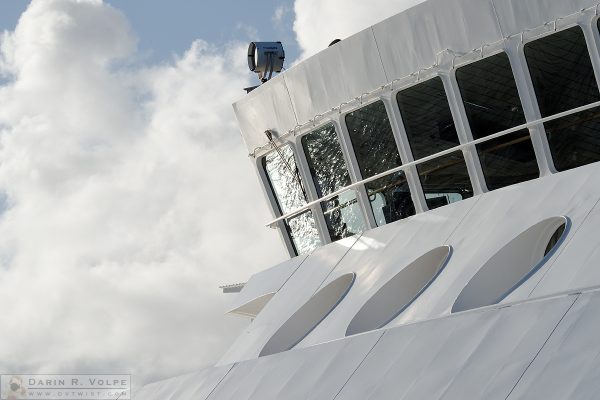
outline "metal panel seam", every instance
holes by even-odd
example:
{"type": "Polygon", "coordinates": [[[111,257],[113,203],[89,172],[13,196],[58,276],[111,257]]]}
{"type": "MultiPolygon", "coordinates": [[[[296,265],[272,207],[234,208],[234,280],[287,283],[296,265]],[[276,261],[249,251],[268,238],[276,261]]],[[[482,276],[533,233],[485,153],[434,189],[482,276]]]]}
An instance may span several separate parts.
{"type": "Polygon", "coordinates": [[[512,393],[521,381],[524,376],[528,370],[537,358],[543,349],[558,327],[574,305],[577,301],[581,295],[581,293],[578,293],[572,303],[568,308],[552,330],[540,348],[527,366],[523,371],[519,377],[506,397],[505,400],[508,400],[512,393]]]}
{"type": "Polygon", "coordinates": [[[223,381],[229,374],[239,363],[240,362],[232,364],[227,373],[223,375],[223,376],[213,388],[208,395],[202,400],[208,400],[215,391],[220,385],[223,381]]]}
{"type": "Polygon", "coordinates": [[[551,264],[546,269],[536,284],[530,292],[528,297],[531,297],[537,288],[541,283],[567,248],[579,231],[583,226],[591,214],[596,208],[600,202],[599,198],[590,209],[589,211],[582,220],[579,226],[572,234],[568,241],[565,241],[564,245],[559,248],[559,250],[551,264]]]}
{"type": "Polygon", "coordinates": [[[342,386],[341,386],[336,394],[332,400],[335,400],[355,374],[357,370],[361,367],[364,362],[369,355],[377,345],[381,339],[385,334],[388,331],[383,331],[379,337],[372,346],[366,354],[347,379],[342,386]]]}
{"type": "Polygon", "coordinates": [[[304,255],[304,260],[302,260],[294,270],[284,281],[280,286],[278,290],[278,291],[282,289],[285,285],[294,275],[298,270],[306,261],[310,255],[306,255],[305,257],[304,255]]]}
{"type": "Polygon", "coordinates": [[[386,82],[389,82],[390,79],[389,79],[387,71],[386,71],[384,63],[382,58],[381,53],[377,39],[377,38],[374,31],[374,26],[369,27],[369,28],[372,34],[375,44],[375,45],[383,71],[385,76],[386,82]]]}
{"type": "MultiPolygon", "coordinates": [[[[298,119],[297,112],[295,108],[295,105],[292,99],[289,88],[287,83],[286,74],[283,74],[283,83],[287,93],[292,110],[294,114],[294,118],[296,122],[296,127],[300,124],[298,119]]],[[[293,128],[294,130],[295,132],[295,128],[293,128]]]]}
{"type": "Polygon", "coordinates": [[[323,286],[323,285],[335,270],[342,261],[344,258],[352,249],[360,239],[364,233],[360,233],[356,239],[351,246],[348,247],[348,248],[340,258],[331,269],[314,292],[313,293],[312,295],[316,294],[323,286]]]}
{"type": "Polygon", "coordinates": [[[456,232],[479,202],[483,195],[484,197],[486,193],[483,193],[478,196],[474,202],[474,203],[464,215],[459,222],[445,240],[444,244],[452,246],[450,242],[450,241],[456,232]]]}
{"type": "Polygon", "coordinates": [[[494,15],[495,15],[498,26],[499,29],[502,37],[504,38],[506,37],[504,34],[501,24],[500,18],[495,6],[494,1],[496,0],[490,0],[490,4],[491,4],[494,15]]]}

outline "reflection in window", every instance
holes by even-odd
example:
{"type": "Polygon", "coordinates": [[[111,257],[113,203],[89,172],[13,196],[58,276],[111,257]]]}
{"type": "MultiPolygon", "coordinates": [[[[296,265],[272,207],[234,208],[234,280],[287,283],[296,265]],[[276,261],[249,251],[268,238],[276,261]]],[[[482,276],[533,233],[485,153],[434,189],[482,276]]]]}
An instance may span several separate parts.
{"type": "Polygon", "coordinates": [[[377,226],[381,226],[391,222],[406,218],[415,214],[415,209],[407,181],[403,170],[379,179],[369,182],[365,184],[377,226]]]}
{"type": "MultiPolygon", "coordinates": [[[[509,60],[505,53],[500,53],[457,69],[456,75],[463,103],[474,139],[478,139],[516,126],[525,123],[525,119],[509,60]]],[[[532,143],[527,130],[522,130],[484,143],[476,146],[487,185],[490,190],[532,179],[539,176],[539,172],[532,143]]]]}
{"type": "MultiPolygon", "coordinates": [[[[268,154],[262,159],[263,167],[268,177],[270,185],[275,195],[281,213],[285,214],[306,205],[307,201],[304,189],[301,184],[300,176],[296,164],[291,146],[287,145],[279,148],[281,152],[275,151],[268,154]]],[[[312,214],[309,210],[297,216],[292,217],[286,220],[286,226],[295,248],[297,254],[304,254],[309,252],[321,244],[312,214]]]]}
{"type": "MultiPolygon", "coordinates": [[[[525,44],[524,50],[540,110],[543,117],[548,116],[600,100],[600,95],[583,33],[580,27],[576,26],[525,44]]],[[[600,160],[600,108],[593,109],[555,120],[545,124],[548,141],[555,167],[560,171],[595,162],[600,160]]]]}
{"type": "MultiPolygon", "coordinates": [[[[436,77],[397,93],[397,101],[414,158],[419,159],[453,147],[460,144],[441,78],[436,77]]],[[[431,209],[470,197],[473,193],[463,153],[459,151],[418,165],[417,168],[428,206],[431,209]]]]}
{"type": "Polygon", "coordinates": [[[329,231],[331,239],[334,241],[365,231],[365,226],[362,217],[355,190],[349,189],[341,194],[323,202],[322,206],[329,231]]]}
{"type": "MultiPolygon", "coordinates": [[[[315,187],[319,198],[330,194],[350,184],[350,179],[333,124],[329,124],[302,137],[301,141],[304,150],[315,187]]],[[[365,228],[355,193],[352,189],[324,202],[322,206],[329,233],[333,241],[362,232],[365,228]]]]}
{"type": "Polygon", "coordinates": [[[425,196],[428,208],[432,209],[465,199],[473,196],[473,191],[463,156],[461,151],[457,151],[441,157],[436,158],[418,165],[417,168],[425,196]]]}
{"type": "MultiPolygon", "coordinates": [[[[401,165],[401,161],[386,110],[383,102],[378,101],[346,115],[345,120],[363,179],[368,178],[401,165]]],[[[414,214],[415,210],[407,183],[403,171],[368,183],[365,186],[369,195],[373,212],[378,225],[383,225],[414,214]]]]}
{"type": "Polygon", "coordinates": [[[588,164],[593,162],[600,161],[600,108],[593,108],[593,109],[578,113],[545,123],[546,132],[552,153],[554,164],[557,170],[561,171],[588,164]]]}
{"type": "Polygon", "coordinates": [[[308,253],[321,245],[321,242],[315,224],[314,218],[311,211],[308,210],[298,215],[291,217],[285,221],[288,231],[297,254],[299,255],[308,253]]]}
{"type": "Polygon", "coordinates": [[[458,137],[441,78],[436,77],[401,91],[397,95],[397,100],[413,155],[416,160],[458,145],[459,141],[458,137]]]}

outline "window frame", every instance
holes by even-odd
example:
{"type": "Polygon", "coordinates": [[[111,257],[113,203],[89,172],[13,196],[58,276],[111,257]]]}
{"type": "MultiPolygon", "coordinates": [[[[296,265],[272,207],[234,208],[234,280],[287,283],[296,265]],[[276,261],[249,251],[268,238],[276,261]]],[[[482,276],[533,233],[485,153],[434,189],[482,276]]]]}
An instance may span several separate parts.
{"type": "MultiPolygon", "coordinates": [[[[541,119],[542,116],[526,56],[525,55],[525,45],[531,42],[550,36],[554,34],[577,26],[582,30],[588,53],[598,88],[600,89],[600,26],[597,25],[600,19],[600,15],[589,18],[577,18],[572,21],[566,18],[564,24],[558,27],[556,21],[554,26],[545,26],[543,31],[534,35],[522,38],[517,46],[518,60],[520,65],[524,70],[528,95],[530,95],[534,110],[534,120],[541,119]]],[[[540,156],[534,142],[534,147],[540,170],[540,177],[552,174],[560,173],[565,171],[559,171],[555,165],[553,156],[551,152],[546,130],[544,124],[540,123],[530,129],[530,134],[533,140],[532,130],[536,129],[540,132],[541,140],[543,147],[539,152],[543,152],[543,161],[546,165],[544,171],[540,162],[540,156]]],[[[517,85],[521,97],[521,94],[518,81],[517,85]]],[[[530,121],[526,113],[526,121],[530,121]]]]}
{"type": "MultiPolygon", "coordinates": [[[[454,67],[446,75],[441,67],[431,74],[408,85],[405,85],[391,93],[394,105],[394,110],[397,114],[400,125],[401,133],[404,137],[406,150],[409,156],[409,161],[416,161],[420,160],[415,158],[410,142],[397,98],[399,93],[419,85],[433,79],[439,78],[442,84],[448,106],[455,128],[459,144],[463,144],[473,139],[470,130],[465,133],[464,126],[464,122],[467,117],[454,107],[452,94],[455,89],[450,79],[450,74],[458,67],[454,67]]],[[[478,180],[474,179],[475,171],[481,172],[481,168],[477,157],[477,163],[474,167],[470,161],[469,149],[456,150],[461,151],[473,193],[472,197],[478,194],[478,180]]],[[[415,178],[418,183],[420,200],[422,203],[423,212],[433,210],[429,206],[418,169],[418,164],[410,168],[414,171],[415,178]]],[[[468,130],[468,120],[467,125],[468,130]]]]}
{"type": "MultiPolygon", "coordinates": [[[[541,118],[541,116],[531,119],[527,107],[527,100],[532,100],[524,96],[523,84],[520,80],[517,72],[515,68],[515,64],[521,64],[523,59],[520,57],[515,58],[508,45],[504,44],[484,55],[482,52],[480,57],[455,64],[451,72],[451,79],[453,84],[456,89],[457,105],[464,120],[469,141],[475,140],[471,128],[471,124],[468,118],[458,80],[455,73],[461,68],[500,54],[505,54],[508,60],[517,91],[517,93],[522,110],[525,123],[541,118]]],[[[541,157],[546,158],[546,152],[539,147],[545,145],[538,140],[536,145],[535,127],[527,129],[528,135],[532,145],[539,174],[534,180],[544,176],[545,164],[539,161],[541,157]]],[[[488,184],[477,148],[477,145],[470,145],[469,149],[476,158],[478,173],[485,193],[503,188],[490,188],[488,184]]],[[[537,109],[537,102],[532,86],[528,86],[526,91],[531,91],[537,109]]],[[[543,123],[536,128],[543,128],[543,123]]],[[[527,69],[526,63],[523,67],[527,69]]],[[[519,52],[523,52],[520,48],[519,52]]],[[[528,80],[531,77],[527,76],[528,80]]],[[[545,146],[548,146],[546,141],[545,146]]],[[[545,131],[543,135],[545,138],[545,131]]]]}
{"type": "MultiPolygon", "coordinates": [[[[264,161],[268,155],[276,151],[275,149],[269,149],[255,159],[257,167],[264,191],[270,204],[271,211],[276,219],[284,215],[269,177],[266,171],[264,161]]],[[[292,152],[297,167],[300,173],[300,177],[308,198],[308,202],[315,200],[314,196],[307,184],[306,171],[299,158],[299,153],[295,143],[287,140],[276,142],[279,147],[289,146],[292,152]]],[[[286,220],[277,221],[277,229],[284,241],[287,251],[292,257],[300,255],[294,243],[286,220]]],[[[322,214],[313,206],[308,209],[311,211],[321,244],[318,248],[331,242],[326,239],[329,235],[323,235],[321,222],[322,214]]]]}
{"type": "MultiPolygon", "coordinates": [[[[319,199],[316,185],[310,172],[309,163],[302,142],[302,138],[323,128],[328,125],[332,125],[334,129],[338,143],[340,147],[346,168],[351,184],[357,181],[353,173],[350,159],[341,134],[340,129],[339,122],[332,118],[325,118],[317,124],[311,125],[301,130],[299,134],[295,135],[294,144],[297,150],[297,163],[302,164],[301,173],[304,179],[306,190],[310,201],[314,201],[319,199]]],[[[321,206],[322,202],[311,207],[314,213],[319,214],[315,218],[320,226],[319,230],[322,235],[321,239],[324,245],[333,241],[330,235],[328,226],[321,206]]],[[[366,216],[362,197],[357,187],[355,188],[356,198],[366,230],[372,228],[366,216]]]]}
{"type": "MultiPolygon", "coordinates": [[[[414,161],[398,105],[394,102],[397,93],[438,75],[442,80],[459,139],[460,145],[474,140],[463,104],[455,73],[458,68],[504,51],[508,56],[525,117],[527,123],[542,119],[524,51],[525,44],[576,26],[582,29],[597,83],[600,89],[600,15],[587,14],[571,15],[525,31],[519,35],[511,35],[504,40],[485,45],[480,49],[470,51],[463,55],[443,54],[432,67],[422,69],[404,77],[390,82],[385,86],[362,95],[320,115],[293,130],[293,134],[280,141],[281,145],[290,144],[310,202],[317,200],[316,189],[308,168],[308,163],[300,142],[300,137],[332,122],[344,157],[351,183],[355,183],[363,179],[345,121],[346,115],[372,103],[382,101],[385,107],[402,165],[414,161]]],[[[557,173],[548,145],[543,122],[529,128],[529,137],[532,142],[541,177],[557,173]]],[[[475,196],[489,191],[484,179],[475,144],[462,149],[475,196]]],[[[411,165],[405,172],[417,214],[428,211],[416,167],[411,165]]],[[[272,150],[264,150],[255,156],[256,165],[266,197],[269,201],[274,217],[282,216],[261,160],[272,150]]],[[[363,185],[355,188],[367,230],[376,227],[366,191],[363,185]]],[[[310,207],[323,245],[328,243],[329,236],[320,203],[310,207]]],[[[276,224],[289,252],[291,244],[283,221],[279,220],[276,224]]]]}
{"type": "MultiPolygon", "coordinates": [[[[352,183],[365,179],[362,174],[346,122],[346,116],[351,113],[380,101],[383,103],[391,128],[396,148],[400,157],[401,166],[411,161],[405,156],[404,141],[400,129],[404,129],[402,123],[398,124],[398,119],[389,94],[373,94],[366,97],[365,101],[360,101],[342,112],[338,113],[338,119],[345,142],[345,146],[350,155],[352,162],[353,175],[351,175],[352,183]]],[[[410,192],[412,201],[415,207],[415,215],[427,210],[423,209],[424,199],[421,186],[415,182],[414,175],[411,168],[411,173],[405,170],[405,175],[410,192]]],[[[367,190],[365,185],[360,185],[358,189],[361,193],[363,212],[366,216],[365,220],[369,228],[375,228],[379,227],[376,221],[367,190]]]]}

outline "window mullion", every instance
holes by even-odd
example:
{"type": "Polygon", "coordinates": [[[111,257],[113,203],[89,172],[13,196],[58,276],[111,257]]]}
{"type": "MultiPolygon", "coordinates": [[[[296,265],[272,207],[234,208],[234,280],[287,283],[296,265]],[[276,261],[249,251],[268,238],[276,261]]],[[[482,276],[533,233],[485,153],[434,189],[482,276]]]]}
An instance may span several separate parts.
{"type": "MultiPolygon", "coordinates": [[[[414,161],[407,136],[404,127],[398,107],[392,96],[386,96],[382,98],[388,113],[394,136],[403,164],[414,161]]],[[[414,166],[406,170],[405,173],[409,186],[417,214],[428,210],[425,198],[416,167],[414,166]]]]}
{"type": "MultiPolygon", "coordinates": [[[[296,138],[294,145],[297,164],[306,192],[307,191],[308,203],[319,199],[314,182],[310,173],[308,163],[300,142],[300,138],[296,138]]],[[[328,227],[323,214],[323,210],[320,203],[310,207],[310,208],[314,217],[317,230],[323,244],[331,243],[328,227]]]]}
{"type": "MultiPolygon", "coordinates": [[[[505,50],[509,58],[515,81],[523,109],[524,114],[527,122],[535,121],[542,117],[537,101],[523,50],[523,47],[519,38],[515,37],[508,40],[505,50]]],[[[538,165],[540,176],[546,176],[556,172],[552,159],[543,123],[529,129],[532,142],[538,165]]]]}
{"type": "Polygon", "coordinates": [[[580,23],[580,25],[583,31],[591,61],[598,87],[600,87],[600,50],[599,52],[600,39],[598,29],[597,21],[593,12],[589,12],[588,14],[583,14],[580,23]]]}
{"type": "MultiPolygon", "coordinates": [[[[467,143],[473,140],[473,136],[471,132],[467,117],[461,100],[460,93],[457,82],[452,73],[452,70],[448,73],[440,73],[439,75],[444,85],[449,105],[456,127],[458,137],[461,144],[467,143]]],[[[483,193],[487,191],[487,187],[477,152],[475,146],[470,146],[463,150],[463,153],[473,189],[473,194],[475,195],[483,193]]]]}
{"type": "MultiPolygon", "coordinates": [[[[357,159],[354,153],[347,127],[344,120],[343,115],[338,113],[337,118],[333,121],[336,129],[342,150],[350,177],[352,183],[357,182],[363,179],[358,163],[357,159]]],[[[363,184],[360,187],[356,188],[357,196],[365,223],[368,229],[378,227],[374,217],[367,192],[363,184]]]]}
{"type": "MultiPolygon", "coordinates": [[[[270,207],[269,207],[274,218],[278,218],[282,215],[277,200],[269,182],[267,175],[262,165],[261,158],[256,158],[256,169],[259,178],[262,184],[260,185],[264,195],[267,200],[270,207]]],[[[295,257],[297,254],[289,233],[285,225],[284,220],[277,222],[276,228],[290,257],[295,257]]]]}

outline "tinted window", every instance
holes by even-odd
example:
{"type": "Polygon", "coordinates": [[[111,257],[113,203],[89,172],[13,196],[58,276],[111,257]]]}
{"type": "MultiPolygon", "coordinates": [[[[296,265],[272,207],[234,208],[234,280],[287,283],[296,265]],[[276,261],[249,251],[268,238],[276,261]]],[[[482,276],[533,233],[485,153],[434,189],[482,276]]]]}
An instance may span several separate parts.
{"type": "MultiPolygon", "coordinates": [[[[265,156],[262,160],[263,166],[268,177],[271,188],[276,198],[281,213],[285,214],[306,205],[307,200],[303,189],[291,146],[287,145],[279,148],[280,152],[274,151],[265,156]]],[[[286,220],[286,225],[296,251],[300,255],[311,251],[321,244],[312,214],[310,210],[299,215],[286,220]]]]}
{"type": "MultiPolygon", "coordinates": [[[[478,139],[524,123],[525,119],[509,60],[505,53],[500,53],[457,69],[456,74],[464,106],[474,139],[478,139]]],[[[532,143],[530,139],[528,130],[523,130],[476,146],[487,185],[490,190],[532,179],[539,176],[539,172],[532,143]]]]}
{"type": "Polygon", "coordinates": [[[459,141],[441,78],[436,77],[397,93],[397,100],[414,159],[419,159],[458,145],[459,141]]]}
{"type": "MultiPolygon", "coordinates": [[[[540,110],[544,117],[600,100],[600,95],[582,30],[577,26],[542,38],[526,44],[524,50],[540,110]]],[[[598,109],[593,109],[553,121],[545,124],[546,132],[555,167],[559,170],[565,170],[600,160],[600,122],[598,109]]]]}
{"type": "MultiPolygon", "coordinates": [[[[441,78],[436,77],[397,93],[397,101],[414,158],[419,159],[453,147],[460,144],[441,78]]],[[[472,189],[466,166],[462,152],[458,151],[449,155],[418,165],[417,168],[428,207],[432,209],[444,205],[472,196],[472,189]]]]}
{"type": "Polygon", "coordinates": [[[576,26],[539,39],[526,44],[524,49],[540,110],[544,117],[600,100],[598,89],[583,33],[580,27],[576,26]]]}
{"type": "Polygon", "coordinates": [[[401,171],[395,173],[368,183],[365,186],[369,195],[369,198],[375,219],[378,226],[405,218],[415,214],[415,209],[408,184],[404,173],[401,171]]]}
{"type": "Polygon", "coordinates": [[[439,157],[416,166],[418,171],[428,207],[432,209],[452,203],[472,196],[473,192],[469,176],[465,164],[462,152],[458,151],[445,156],[439,157]]]}
{"type": "MultiPolygon", "coordinates": [[[[346,115],[345,120],[363,179],[368,178],[401,165],[401,161],[385,107],[382,102],[378,101],[346,115]]],[[[407,183],[402,171],[389,176],[370,182],[365,185],[369,194],[374,215],[379,226],[414,214],[415,210],[407,183]]]]}
{"type": "MultiPolygon", "coordinates": [[[[319,198],[332,193],[350,184],[350,179],[333,124],[329,124],[302,137],[301,141],[309,166],[313,181],[319,198]]],[[[327,201],[322,206],[330,235],[333,241],[364,231],[364,226],[360,210],[354,190],[349,190],[327,201]]]]}

